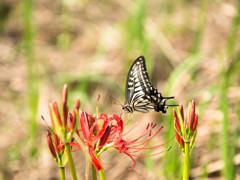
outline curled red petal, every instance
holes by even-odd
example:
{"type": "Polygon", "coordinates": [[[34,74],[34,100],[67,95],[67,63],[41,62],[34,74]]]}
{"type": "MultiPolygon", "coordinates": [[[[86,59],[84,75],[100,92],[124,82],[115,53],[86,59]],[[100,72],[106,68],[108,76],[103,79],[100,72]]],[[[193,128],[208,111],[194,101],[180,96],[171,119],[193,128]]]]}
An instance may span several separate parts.
{"type": "Polygon", "coordinates": [[[134,164],[132,168],[129,169],[130,171],[135,169],[136,165],[136,161],[130,154],[126,153],[125,154],[127,155],[131,158],[134,164]]]}
{"type": "Polygon", "coordinates": [[[93,164],[95,168],[99,171],[102,169],[102,166],[100,162],[96,156],[89,147],[88,150],[88,151],[91,158],[93,164]]]}
{"type": "Polygon", "coordinates": [[[84,139],[89,140],[90,129],[89,128],[89,123],[88,121],[86,112],[82,111],[80,111],[80,124],[82,133],[84,137],[84,139]]]}

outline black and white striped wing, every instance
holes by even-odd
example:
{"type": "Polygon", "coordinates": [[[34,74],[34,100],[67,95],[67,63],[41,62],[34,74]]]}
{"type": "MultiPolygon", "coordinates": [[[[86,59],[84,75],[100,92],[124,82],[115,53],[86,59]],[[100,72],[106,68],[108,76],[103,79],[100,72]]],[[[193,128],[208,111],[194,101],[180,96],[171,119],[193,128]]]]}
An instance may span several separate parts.
{"type": "Polygon", "coordinates": [[[152,87],[149,81],[149,77],[147,72],[146,69],[145,60],[143,56],[141,56],[135,60],[129,71],[126,84],[126,98],[127,104],[132,106],[134,110],[142,112],[148,112],[147,108],[148,109],[154,109],[154,105],[146,96],[147,94],[147,96],[151,93],[152,87]]]}

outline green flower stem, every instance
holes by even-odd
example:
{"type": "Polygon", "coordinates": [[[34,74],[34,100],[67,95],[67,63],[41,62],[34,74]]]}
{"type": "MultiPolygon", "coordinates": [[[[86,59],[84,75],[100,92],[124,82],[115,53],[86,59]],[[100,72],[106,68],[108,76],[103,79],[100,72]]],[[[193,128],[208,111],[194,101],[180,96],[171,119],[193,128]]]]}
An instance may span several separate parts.
{"type": "Polygon", "coordinates": [[[185,154],[184,158],[185,156],[184,165],[183,180],[189,180],[189,152],[190,154],[189,149],[189,142],[185,142],[184,145],[185,154]]]}
{"type": "MultiPolygon", "coordinates": [[[[85,180],[88,180],[89,178],[90,164],[89,160],[86,156],[86,161],[85,165],[86,163],[85,172],[85,180]]],[[[94,180],[94,179],[93,178],[93,180],[94,180]]]]}
{"type": "Polygon", "coordinates": [[[93,180],[97,180],[97,175],[96,170],[93,164],[92,165],[92,178],[93,180]]]}
{"type": "MultiPolygon", "coordinates": [[[[103,166],[102,168],[99,172],[100,180],[105,180],[105,172],[103,166]]],[[[100,160],[100,156],[99,158],[100,154],[97,154],[98,159],[100,160]]]]}
{"type": "Polygon", "coordinates": [[[101,168],[103,169],[99,171],[100,178],[101,180],[105,180],[105,172],[103,168],[101,168]]]}
{"type": "Polygon", "coordinates": [[[61,180],[65,180],[65,167],[59,167],[60,169],[60,178],[61,180]]]}
{"type": "Polygon", "coordinates": [[[71,152],[71,148],[69,143],[66,143],[65,145],[66,149],[67,157],[71,173],[72,177],[73,180],[77,180],[77,178],[74,164],[71,152]]]}

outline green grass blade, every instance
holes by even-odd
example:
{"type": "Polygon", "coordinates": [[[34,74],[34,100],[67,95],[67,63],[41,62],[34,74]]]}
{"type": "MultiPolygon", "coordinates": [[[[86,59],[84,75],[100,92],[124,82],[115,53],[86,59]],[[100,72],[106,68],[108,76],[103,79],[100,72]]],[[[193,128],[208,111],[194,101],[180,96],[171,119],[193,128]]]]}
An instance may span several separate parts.
{"type": "Polygon", "coordinates": [[[25,31],[24,32],[24,48],[26,57],[27,69],[27,83],[28,87],[27,88],[28,92],[27,99],[27,108],[26,112],[30,121],[29,122],[29,132],[28,137],[31,142],[31,153],[32,155],[36,155],[36,145],[34,148],[34,143],[37,136],[38,128],[37,118],[38,102],[38,78],[34,56],[34,42],[33,44],[34,36],[33,15],[33,1],[31,0],[24,0],[23,4],[24,24],[25,31]]]}

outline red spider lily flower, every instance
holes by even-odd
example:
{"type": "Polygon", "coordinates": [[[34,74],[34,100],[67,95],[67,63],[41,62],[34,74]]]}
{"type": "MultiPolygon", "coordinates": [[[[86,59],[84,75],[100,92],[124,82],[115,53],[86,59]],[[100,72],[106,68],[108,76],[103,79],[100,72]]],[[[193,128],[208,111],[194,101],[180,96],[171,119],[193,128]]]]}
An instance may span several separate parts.
{"type": "MultiPolygon", "coordinates": [[[[149,124],[144,132],[137,138],[131,141],[127,141],[122,138],[131,131],[123,135],[124,125],[124,121],[118,116],[114,114],[113,116],[109,117],[105,114],[101,114],[98,118],[90,115],[83,111],[80,111],[80,126],[82,128],[77,131],[79,136],[85,147],[80,146],[82,150],[82,148],[86,148],[91,158],[94,165],[97,170],[101,170],[102,166],[98,158],[99,155],[106,150],[111,147],[118,149],[120,153],[124,153],[130,157],[134,161],[134,166],[130,170],[134,169],[136,165],[136,160],[135,162],[134,157],[144,157],[146,156],[141,156],[135,154],[138,152],[146,149],[157,148],[167,143],[162,144],[152,147],[146,147],[151,139],[157,135],[157,134],[163,127],[158,128],[155,133],[151,135],[152,130],[156,127],[156,124],[149,124]],[[81,137],[80,132],[82,135],[81,137]],[[144,139],[142,138],[147,137],[144,139]]],[[[154,154],[155,156],[161,152],[154,154]]],[[[166,149],[169,150],[170,148],[166,149]]]]}
{"type": "MultiPolygon", "coordinates": [[[[119,153],[124,153],[128,156],[133,160],[134,166],[128,170],[132,170],[135,168],[136,164],[134,157],[148,157],[146,156],[144,156],[136,155],[136,153],[147,149],[151,149],[159,147],[165,145],[166,143],[151,147],[147,147],[148,144],[152,138],[154,138],[163,127],[158,128],[154,134],[152,136],[151,134],[152,130],[156,127],[156,124],[155,124],[151,123],[153,124],[148,124],[146,130],[140,134],[140,136],[135,139],[131,141],[127,141],[122,138],[127,134],[122,134],[123,130],[123,125],[121,128],[121,125],[118,131],[117,131],[115,139],[113,141],[113,147],[114,147],[119,150],[119,153]],[[145,138],[145,139],[142,138],[146,137],[145,138]]],[[[167,151],[166,150],[162,151],[148,156],[152,156],[159,154],[165,151],[167,151]]],[[[171,147],[170,146],[167,150],[168,151],[171,147]]]]}
{"type": "Polygon", "coordinates": [[[80,111],[79,117],[80,119],[80,125],[81,129],[77,130],[78,136],[81,141],[82,142],[83,142],[85,147],[80,146],[81,150],[82,148],[86,148],[92,160],[92,162],[97,170],[100,171],[102,168],[102,166],[100,162],[94,152],[96,152],[97,148],[99,149],[100,146],[99,145],[100,140],[103,141],[103,137],[107,138],[105,133],[107,129],[108,125],[110,121],[108,117],[104,114],[101,114],[99,118],[97,118],[88,114],[84,111],[80,111]],[[82,135],[82,137],[81,138],[80,131],[82,135]]]}
{"type": "Polygon", "coordinates": [[[193,99],[192,103],[189,103],[188,110],[188,116],[189,118],[187,122],[185,123],[184,117],[184,113],[182,104],[179,105],[179,111],[178,116],[175,109],[173,109],[174,124],[175,128],[175,132],[176,138],[178,142],[183,153],[184,153],[184,142],[190,142],[190,153],[194,145],[197,131],[198,116],[199,115],[195,113],[195,103],[193,99]]]}

